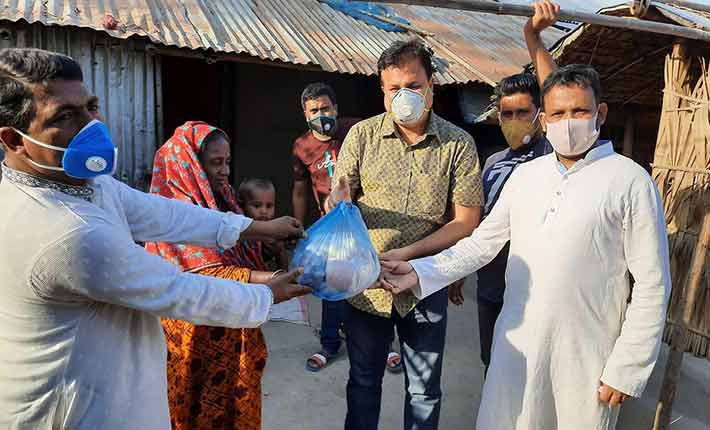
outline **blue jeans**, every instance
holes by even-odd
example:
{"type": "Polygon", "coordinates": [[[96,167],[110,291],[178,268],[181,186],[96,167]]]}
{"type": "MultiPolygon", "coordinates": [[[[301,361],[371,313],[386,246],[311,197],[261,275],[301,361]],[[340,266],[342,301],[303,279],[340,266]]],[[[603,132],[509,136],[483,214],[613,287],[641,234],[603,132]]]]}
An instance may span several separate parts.
{"type": "Polygon", "coordinates": [[[441,403],[441,376],[446,329],[448,292],[444,289],[420,301],[416,308],[403,318],[393,309],[391,318],[380,317],[359,310],[348,304],[346,310],[347,348],[351,367],[347,387],[347,410],[345,430],[374,430],[378,428],[385,363],[395,328],[399,336],[405,371],[405,390],[404,430],[437,430],[441,403]]]}
{"type": "Polygon", "coordinates": [[[341,344],[341,339],[339,330],[343,324],[346,301],[330,301],[322,300],[322,320],[320,336],[320,340],[322,348],[326,353],[333,355],[339,351],[341,344]]]}

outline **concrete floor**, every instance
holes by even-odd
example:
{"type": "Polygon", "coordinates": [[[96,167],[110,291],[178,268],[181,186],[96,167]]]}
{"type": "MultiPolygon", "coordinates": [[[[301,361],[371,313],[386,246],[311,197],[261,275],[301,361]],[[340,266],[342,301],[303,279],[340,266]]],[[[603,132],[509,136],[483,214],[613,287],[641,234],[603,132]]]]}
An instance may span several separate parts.
{"type": "MultiPolygon", "coordinates": [[[[320,324],[320,301],[310,296],[308,302],[314,327],[309,327],[286,323],[268,323],[263,328],[269,347],[270,355],[263,383],[263,430],[325,430],[342,429],[346,409],[345,388],[349,366],[346,357],[338,360],[317,374],[305,371],[305,359],[318,350],[319,344],[313,329],[320,324]]],[[[477,319],[475,304],[475,281],[465,289],[466,302],[462,307],[450,306],[443,380],[443,400],[440,425],[441,430],[473,429],[483,381],[483,371],[479,358],[477,319]]],[[[673,430],[710,430],[710,361],[697,359],[686,355],[674,415],[673,430]]],[[[630,401],[622,409],[618,430],[650,430],[665,365],[665,349],[662,358],[655,370],[644,397],[630,401]]],[[[383,403],[379,427],[384,430],[402,429],[403,392],[403,376],[386,373],[383,385],[383,403]]]]}

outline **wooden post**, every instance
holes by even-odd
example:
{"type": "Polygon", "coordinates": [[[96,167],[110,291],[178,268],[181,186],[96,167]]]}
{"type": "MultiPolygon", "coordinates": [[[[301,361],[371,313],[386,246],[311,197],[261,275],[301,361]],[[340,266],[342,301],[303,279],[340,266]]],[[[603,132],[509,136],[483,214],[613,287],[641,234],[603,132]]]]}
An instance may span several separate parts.
{"type": "Polygon", "coordinates": [[[688,325],[700,292],[700,286],[710,245],[710,208],[706,208],[697,244],[693,254],[693,258],[685,287],[677,304],[682,311],[681,321],[675,321],[672,327],[673,332],[670,345],[670,350],[660,397],[656,411],[653,430],[669,430],[673,404],[675,397],[682,364],[688,325]]]}
{"type": "MultiPolygon", "coordinates": [[[[570,9],[561,9],[559,19],[598,25],[602,26],[655,33],[702,41],[710,42],[710,32],[694,28],[690,28],[677,25],[626,17],[609,16],[570,9]]],[[[375,3],[389,3],[425,6],[461,10],[471,11],[501,15],[526,16],[534,16],[534,9],[528,5],[506,3],[488,0],[370,0],[375,3]]]]}

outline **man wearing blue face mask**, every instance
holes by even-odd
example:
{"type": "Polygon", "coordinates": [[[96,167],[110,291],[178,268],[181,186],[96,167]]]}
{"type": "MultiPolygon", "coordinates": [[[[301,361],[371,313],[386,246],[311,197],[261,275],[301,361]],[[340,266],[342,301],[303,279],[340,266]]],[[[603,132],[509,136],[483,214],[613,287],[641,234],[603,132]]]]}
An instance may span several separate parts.
{"type": "MultiPolygon", "coordinates": [[[[483,202],[480,169],[474,142],[470,135],[433,112],[433,74],[432,53],[418,40],[394,42],[379,58],[378,69],[387,112],[356,124],[345,139],[334,178],[336,187],[326,203],[328,208],[343,200],[353,200],[360,208],[374,246],[384,261],[415,258],[434,254],[470,234],[479,222],[481,206],[483,202]]],[[[448,295],[443,290],[421,301],[410,293],[395,297],[388,291],[369,290],[349,300],[346,312],[347,347],[351,365],[347,390],[347,412],[345,428],[368,430],[378,428],[385,358],[392,334],[396,326],[404,361],[406,387],[404,421],[404,429],[432,430],[438,428],[441,405],[441,377],[447,318],[448,295]]]]}
{"type": "Polygon", "coordinates": [[[101,122],[97,98],[87,91],[79,65],[69,57],[35,49],[8,49],[0,51],[0,141],[5,152],[0,185],[0,280],[0,428],[67,428],[83,430],[170,429],[166,375],[166,349],[160,317],[186,320],[195,324],[234,327],[255,327],[266,321],[272,304],[307,293],[309,289],[293,284],[299,270],[277,278],[268,285],[244,284],[182,272],[177,267],[146,251],[135,242],[164,241],[229,249],[242,237],[283,239],[303,235],[299,221],[287,217],[270,222],[257,222],[239,215],[217,212],[133,190],[110,176],[117,164],[117,148],[113,145],[107,126],[101,122]]]}
{"type": "Polygon", "coordinates": [[[599,74],[589,65],[570,65],[557,68],[540,39],[539,32],[556,21],[560,8],[547,0],[535,4],[535,14],[525,27],[525,37],[540,80],[543,110],[539,119],[554,152],[519,166],[509,178],[491,212],[471,236],[435,256],[408,262],[386,263],[385,287],[395,293],[411,292],[424,299],[451,282],[488,264],[509,241],[503,308],[495,326],[491,363],[483,390],[476,428],[480,430],[514,429],[518,430],[615,429],[620,404],[632,397],[640,397],[653,370],[660,349],[670,288],[669,254],[663,204],[654,183],[645,170],[631,160],[615,153],[611,142],[598,139],[609,109],[602,101],[599,74]],[[635,282],[630,289],[630,274],[635,282]]]}

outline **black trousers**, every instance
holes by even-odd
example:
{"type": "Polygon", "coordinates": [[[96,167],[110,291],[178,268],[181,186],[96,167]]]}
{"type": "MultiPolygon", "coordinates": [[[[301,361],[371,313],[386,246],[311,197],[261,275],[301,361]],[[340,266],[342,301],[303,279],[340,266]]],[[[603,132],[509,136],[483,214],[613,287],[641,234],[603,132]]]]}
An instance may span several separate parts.
{"type": "Polygon", "coordinates": [[[493,336],[495,323],[502,310],[503,302],[492,302],[479,297],[478,302],[479,335],[480,341],[481,359],[485,367],[486,373],[490,364],[493,336]]]}

